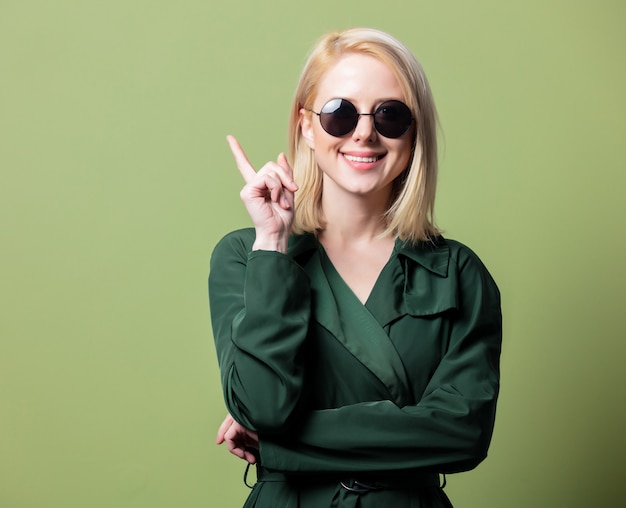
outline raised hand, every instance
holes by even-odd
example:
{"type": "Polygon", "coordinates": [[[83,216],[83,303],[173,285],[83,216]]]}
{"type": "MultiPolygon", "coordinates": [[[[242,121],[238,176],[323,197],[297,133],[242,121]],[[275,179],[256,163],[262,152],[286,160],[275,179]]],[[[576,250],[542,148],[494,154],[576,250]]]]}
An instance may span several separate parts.
{"type": "Polygon", "coordinates": [[[217,444],[226,443],[228,450],[234,455],[253,465],[256,461],[256,456],[255,452],[258,451],[259,446],[258,441],[258,435],[254,432],[244,427],[233,419],[228,413],[225,419],[219,428],[216,439],[217,444]]]}
{"type": "Polygon", "coordinates": [[[256,231],[256,239],[253,249],[275,250],[286,253],[288,237],[290,233],[294,215],[294,193],[299,189],[293,178],[293,172],[284,154],[279,155],[276,162],[268,162],[257,172],[255,171],[237,140],[232,136],[228,136],[227,140],[236,162],[238,168],[246,183],[241,191],[240,196],[251,218],[256,231]]]}

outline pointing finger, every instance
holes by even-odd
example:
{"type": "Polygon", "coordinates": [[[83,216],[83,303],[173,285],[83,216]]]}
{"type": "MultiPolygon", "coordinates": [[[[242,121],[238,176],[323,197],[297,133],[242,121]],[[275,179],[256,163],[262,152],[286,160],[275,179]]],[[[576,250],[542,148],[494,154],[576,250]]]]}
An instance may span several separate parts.
{"type": "Polygon", "coordinates": [[[242,176],[248,184],[256,174],[256,172],[250,163],[239,143],[234,137],[229,135],[227,138],[231,151],[235,159],[236,164],[242,176]]]}

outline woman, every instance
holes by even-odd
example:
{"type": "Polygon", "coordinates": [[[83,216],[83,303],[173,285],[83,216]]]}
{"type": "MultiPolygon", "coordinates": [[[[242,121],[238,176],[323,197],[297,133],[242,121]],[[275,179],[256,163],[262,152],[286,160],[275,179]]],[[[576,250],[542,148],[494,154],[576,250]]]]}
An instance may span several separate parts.
{"type": "Polygon", "coordinates": [[[401,43],[385,33],[369,29],[354,29],[324,36],[310,56],[296,90],[290,122],[290,144],[294,172],[283,154],[255,172],[235,138],[227,138],[246,184],[240,194],[255,227],[226,235],[213,252],[209,284],[212,320],[228,414],[218,433],[217,443],[225,442],[233,454],[257,465],[258,480],[245,506],[253,507],[450,507],[438,475],[471,469],[485,458],[492,432],[498,391],[501,320],[499,290],[478,258],[467,247],[442,237],[432,220],[437,168],[435,108],[427,81],[416,59],[401,43]]]}

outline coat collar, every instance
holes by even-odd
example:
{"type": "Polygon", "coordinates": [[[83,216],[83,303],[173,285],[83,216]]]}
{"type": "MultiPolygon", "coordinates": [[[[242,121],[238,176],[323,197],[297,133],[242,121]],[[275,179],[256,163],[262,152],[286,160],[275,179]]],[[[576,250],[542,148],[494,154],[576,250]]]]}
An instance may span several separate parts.
{"type": "Polygon", "coordinates": [[[450,251],[449,246],[443,237],[439,236],[429,241],[422,241],[415,243],[409,243],[397,239],[395,249],[399,256],[403,256],[422,266],[431,272],[442,277],[447,277],[450,255],[450,251]]]}
{"type": "MultiPolygon", "coordinates": [[[[441,235],[429,241],[423,241],[412,243],[396,240],[393,254],[397,259],[398,267],[393,278],[397,282],[392,285],[392,294],[381,295],[379,289],[375,286],[374,291],[379,293],[368,301],[368,308],[384,326],[404,315],[425,316],[437,314],[457,307],[458,281],[456,271],[451,268],[451,254],[449,244],[441,235]]],[[[319,248],[319,242],[313,234],[308,233],[301,235],[293,235],[290,241],[288,255],[303,267],[311,257],[319,248]]]]}
{"type": "MultiPolygon", "coordinates": [[[[394,249],[397,254],[405,257],[419,264],[428,270],[440,276],[447,277],[450,254],[450,250],[448,244],[442,236],[438,236],[429,241],[422,241],[415,243],[406,242],[399,239],[396,240],[394,249]]],[[[308,256],[313,251],[319,247],[319,243],[316,237],[310,233],[306,233],[302,235],[291,235],[289,246],[288,255],[295,260],[308,256]]]]}

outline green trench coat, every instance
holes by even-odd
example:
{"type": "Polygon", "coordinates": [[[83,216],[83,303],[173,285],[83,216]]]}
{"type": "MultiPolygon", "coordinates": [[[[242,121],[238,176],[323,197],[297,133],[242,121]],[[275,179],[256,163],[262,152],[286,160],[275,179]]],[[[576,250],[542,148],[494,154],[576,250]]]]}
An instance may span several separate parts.
{"type": "Polygon", "coordinates": [[[226,404],[233,418],[260,435],[260,476],[245,506],[258,508],[395,507],[450,507],[449,501],[432,476],[472,469],[485,458],[492,434],[499,384],[499,361],[501,342],[500,292],[476,254],[460,243],[442,238],[412,245],[397,240],[391,257],[381,273],[365,305],[361,303],[339,276],[314,235],[292,236],[288,254],[251,250],[255,233],[251,228],[231,233],[219,242],[212,255],[209,282],[211,316],[226,404]],[[376,488],[349,490],[355,480],[376,488]]]}

